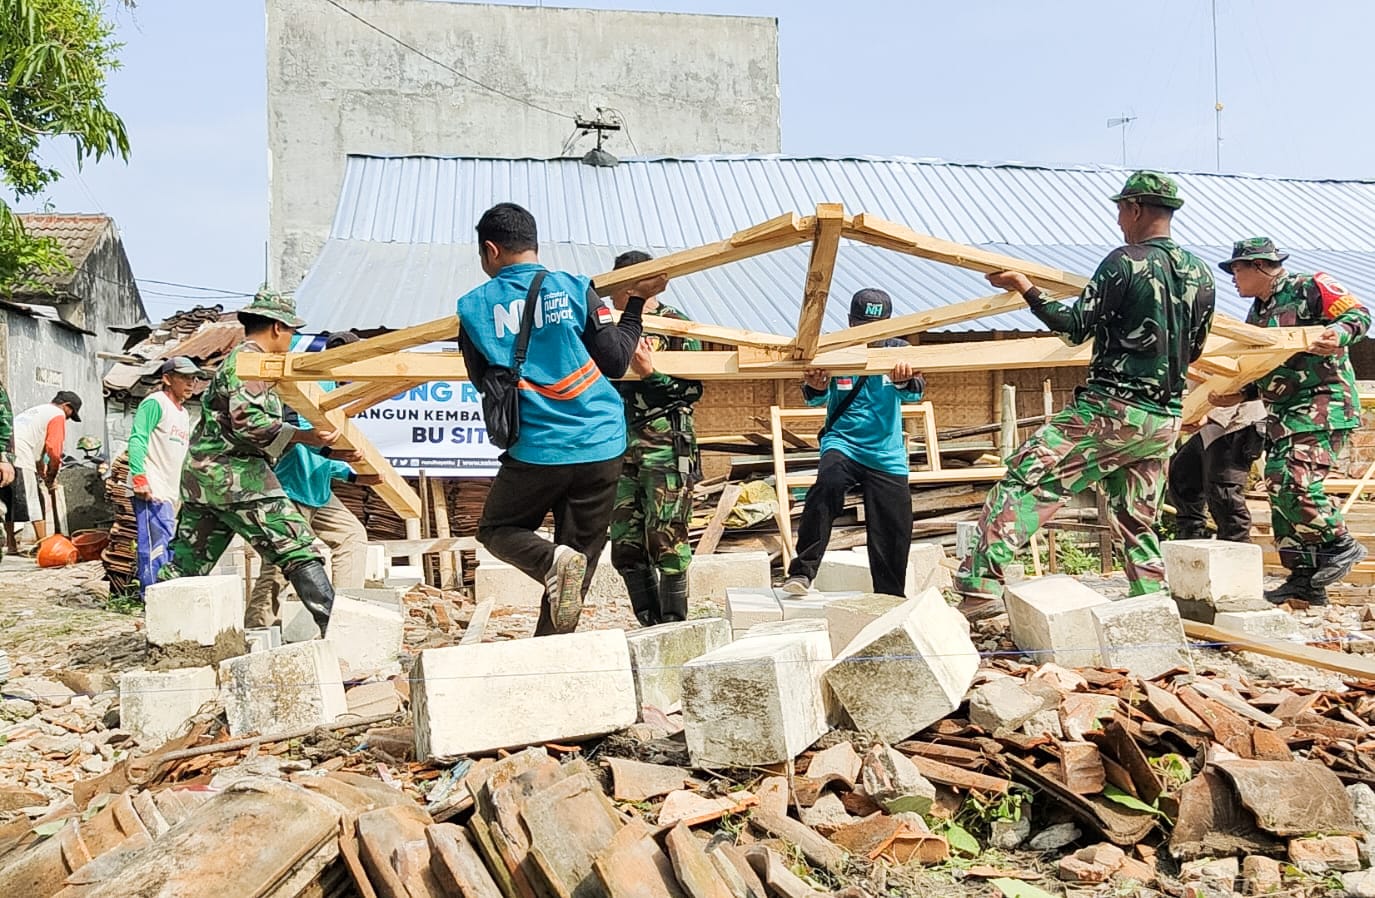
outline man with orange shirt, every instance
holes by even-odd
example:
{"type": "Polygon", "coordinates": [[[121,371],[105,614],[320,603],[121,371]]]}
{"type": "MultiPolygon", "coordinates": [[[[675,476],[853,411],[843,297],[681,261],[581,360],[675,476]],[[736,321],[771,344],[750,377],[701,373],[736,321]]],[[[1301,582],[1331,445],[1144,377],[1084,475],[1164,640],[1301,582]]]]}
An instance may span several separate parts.
{"type": "Polygon", "coordinates": [[[78,422],[82,401],[74,392],[63,390],[57,393],[51,402],[27,409],[16,417],[14,423],[14,442],[16,481],[24,488],[15,490],[15,507],[10,516],[13,522],[7,521],[7,541],[11,551],[16,551],[13,526],[32,522],[36,540],[41,542],[48,534],[39,485],[40,478],[49,488],[55,482],[61,463],[68,419],[78,422]]]}

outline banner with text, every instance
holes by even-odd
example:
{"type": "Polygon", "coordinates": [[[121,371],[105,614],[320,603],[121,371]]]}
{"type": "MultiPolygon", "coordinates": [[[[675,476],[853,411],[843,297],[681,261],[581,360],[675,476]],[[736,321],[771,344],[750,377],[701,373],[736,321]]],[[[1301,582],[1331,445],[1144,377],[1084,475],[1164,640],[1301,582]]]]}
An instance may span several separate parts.
{"type": "Polygon", "coordinates": [[[488,442],[479,395],[474,387],[466,381],[439,381],[418,386],[371,408],[352,419],[368,438],[401,474],[414,474],[423,469],[429,477],[487,477],[496,475],[500,450],[488,442]]]}

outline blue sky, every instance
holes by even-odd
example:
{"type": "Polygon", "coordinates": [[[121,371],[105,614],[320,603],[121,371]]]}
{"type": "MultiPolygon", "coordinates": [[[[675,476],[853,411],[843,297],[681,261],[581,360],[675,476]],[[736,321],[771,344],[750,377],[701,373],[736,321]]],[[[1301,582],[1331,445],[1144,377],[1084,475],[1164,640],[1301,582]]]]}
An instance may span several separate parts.
{"type": "MultiPolygon", "coordinates": [[[[783,152],[801,155],[909,155],[971,161],[1121,164],[1121,130],[1106,127],[1109,117],[1136,116],[1127,133],[1128,166],[1215,171],[1211,16],[1208,0],[1158,0],[1148,5],[1100,0],[975,0],[963,3],[791,0],[603,2],[558,5],[767,16],[779,18],[783,152]]],[[[47,158],[69,175],[45,197],[19,208],[108,212],[120,227],[152,318],[222,296],[151,280],[215,288],[231,306],[263,279],[267,222],[264,5],[253,0],[144,0],[134,9],[112,8],[123,48],[123,68],[110,78],[109,102],[128,124],[133,151],[129,164],[105,162],[77,173],[70,147],[55,141],[44,150],[47,158]]],[[[1372,177],[1367,34],[1375,16],[1367,0],[1217,0],[1223,124],[1222,170],[1296,177],[1372,177]]]]}

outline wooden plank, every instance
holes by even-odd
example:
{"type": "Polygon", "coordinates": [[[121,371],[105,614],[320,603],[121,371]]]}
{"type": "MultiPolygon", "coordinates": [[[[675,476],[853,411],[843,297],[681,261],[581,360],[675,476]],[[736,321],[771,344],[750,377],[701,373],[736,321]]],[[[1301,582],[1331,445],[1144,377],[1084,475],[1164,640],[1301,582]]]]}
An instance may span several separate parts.
{"type": "Polygon", "coordinates": [[[928,400],[917,405],[923,420],[925,447],[929,469],[933,472],[939,472],[943,469],[940,454],[939,442],[932,403],[928,400]]]}
{"type": "Polygon", "coordinates": [[[438,319],[320,352],[304,354],[305,358],[298,366],[301,371],[327,372],[339,366],[440,341],[456,341],[459,329],[459,319],[457,314],[438,319]]]}
{"type": "Polygon", "coordinates": [[[984,273],[1011,270],[1023,273],[1038,287],[1079,292],[1089,283],[1088,278],[1038,263],[964,245],[918,233],[907,227],[859,212],[845,229],[844,236],[854,240],[984,273]]]}
{"type": "Polygon", "coordinates": [[[709,555],[713,554],[724,531],[726,519],[743,490],[743,484],[730,483],[722,492],[716,508],[693,552],[694,556],[709,555]]]}
{"type": "Polygon", "coordinates": [[[730,238],[729,242],[737,246],[796,232],[802,229],[802,218],[795,212],[787,212],[761,223],[737,232],[730,238]]]}
{"type": "MultiPolygon", "coordinates": [[[[1006,473],[1006,467],[988,465],[965,468],[950,468],[937,471],[910,471],[908,477],[909,484],[950,484],[994,482],[1001,479],[1006,473]]],[[[817,476],[805,474],[789,476],[788,485],[793,486],[809,486],[815,483],[817,476]]]]}
{"type": "MultiPolygon", "coordinates": [[[[450,538],[451,534],[450,512],[443,480],[433,479],[429,480],[430,495],[430,509],[434,522],[433,536],[440,539],[450,538]]],[[[447,552],[439,554],[440,589],[452,589],[457,588],[453,553],[447,552]]]]}
{"type": "Polygon", "coordinates": [[[1267,639],[1238,633],[1213,626],[1184,620],[1185,633],[1189,638],[1213,644],[1224,645],[1233,649],[1253,652],[1343,674],[1358,679],[1375,680],[1375,660],[1365,657],[1282,640],[1267,639]]]}
{"type": "Polygon", "coordinates": [[[353,423],[349,421],[341,410],[325,412],[319,408],[319,402],[327,394],[315,382],[281,382],[277,386],[283,401],[318,430],[337,430],[340,436],[335,444],[339,449],[357,451],[363,457],[352,465],[359,473],[380,475],[382,482],[371,487],[404,519],[418,519],[420,512],[420,497],[353,423]]]}
{"type": "Polygon", "coordinates": [[[791,530],[789,483],[786,467],[785,453],[782,435],[782,419],[779,407],[775,405],[770,408],[772,448],[777,502],[777,520],[782,547],[783,566],[786,571],[793,557],[793,536],[791,530]]]}
{"type": "Polygon", "coordinates": [[[632,285],[641,280],[663,274],[672,279],[804,243],[811,239],[814,220],[810,217],[797,219],[795,225],[777,228],[775,232],[766,235],[734,242],[741,234],[727,240],[677,252],[598,275],[593,278],[593,288],[601,296],[608,296],[625,286],[632,285]]]}
{"type": "Polygon", "coordinates": [[[1375,461],[1372,461],[1360,479],[1351,489],[1351,494],[1343,503],[1340,510],[1343,516],[1348,514],[1355,503],[1360,497],[1375,476],[1375,461]]]}
{"type": "MultiPolygon", "coordinates": [[[[683,338],[693,338],[708,342],[727,345],[756,347],[766,349],[785,349],[793,345],[793,340],[785,336],[681,319],[645,314],[642,318],[643,332],[683,338]]],[[[613,310],[613,317],[617,322],[620,318],[620,312],[613,310]]]]}
{"type": "Polygon", "coordinates": [[[884,320],[851,327],[822,336],[818,345],[819,351],[865,344],[879,340],[916,334],[942,327],[991,315],[1015,311],[1027,307],[1019,292],[1010,291],[952,304],[931,310],[897,316],[884,320]]]}
{"type": "Polygon", "coordinates": [[[811,359],[816,353],[832,280],[842,229],[846,222],[842,204],[818,204],[816,208],[816,230],[806,276],[795,341],[800,359],[811,359]]]}

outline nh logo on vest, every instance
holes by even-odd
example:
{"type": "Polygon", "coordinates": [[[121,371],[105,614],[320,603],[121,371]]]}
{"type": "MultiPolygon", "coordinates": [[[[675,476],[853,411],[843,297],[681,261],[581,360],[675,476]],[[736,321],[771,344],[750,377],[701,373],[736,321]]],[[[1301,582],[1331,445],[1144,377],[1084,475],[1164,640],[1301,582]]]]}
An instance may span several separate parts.
{"type": "MultiPolygon", "coordinates": [[[[555,325],[563,321],[572,321],[574,316],[570,297],[564,290],[540,295],[533,319],[533,328],[538,329],[548,325],[555,325]]],[[[505,306],[498,304],[493,307],[493,324],[496,338],[501,339],[508,335],[514,336],[519,334],[525,299],[518,299],[505,306]]]]}

